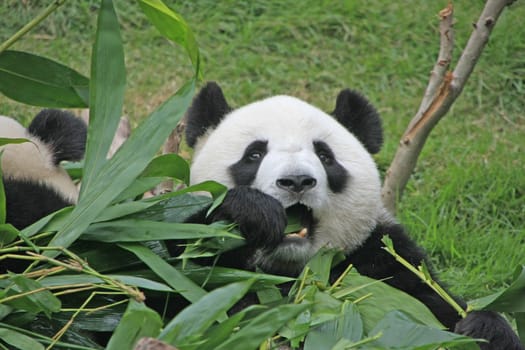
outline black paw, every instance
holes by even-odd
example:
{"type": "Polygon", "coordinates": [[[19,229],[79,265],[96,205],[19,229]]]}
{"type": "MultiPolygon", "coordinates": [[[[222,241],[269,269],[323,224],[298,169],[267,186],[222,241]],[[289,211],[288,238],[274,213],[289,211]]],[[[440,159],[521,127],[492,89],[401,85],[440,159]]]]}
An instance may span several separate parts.
{"type": "Polygon", "coordinates": [[[486,339],[489,343],[483,342],[478,343],[481,350],[525,350],[525,347],[521,344],[519,339],[505,319],[496,312],[488,311],[474,311],[469,313],[466,317],[457,323],[455,328],[455,332],[461,334],[474,338],[486,339]]]}
{"type": "Polygon", "coordinates": [[[229,190],[222,204],[216,209],[212,213],[208,219],[209,222],[224,220],[231,221],[237,223],[240,231],[249,245],[256,247],[272,247],[278,245],[282,240],[284,236],[284,232],[287,222],[287,217],[284,208],[278,200],[255,189],[245,186],[241,186],[229,190]]]}

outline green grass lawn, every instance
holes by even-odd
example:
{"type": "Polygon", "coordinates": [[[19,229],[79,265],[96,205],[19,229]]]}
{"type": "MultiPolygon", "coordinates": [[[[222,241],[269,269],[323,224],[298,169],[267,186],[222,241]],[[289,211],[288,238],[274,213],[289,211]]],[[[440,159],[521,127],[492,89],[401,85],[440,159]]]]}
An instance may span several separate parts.
{"type": "MultiPolygon", "coordinates": [[[[196,1],[165,1],[183,16],[194,30],[203,57],[204,79],[219,81],[234,107],[276,93],[295,95],[329,111],[333,108],[337,92],[345,86],[360,90],[375,104],[383,116],[386,140],[384,150],[375,158],[383,171],[392,159],[400,137],[417,108],[439,49],[438,13],[449,1],[412,0],[407,2],[366,1],[230,1],[200,0],[196,1]]],[[[485,295],[504,286],[514,267],[525,262],[525,28],[525,2],[519,1],[503,13],[481,58],[463,93],[451,110],[430,136],[399,208],[399,218],[431,255],[437,269],[453,291],[469,298],[485,295]]],[[[162,39],[148,23],[134,2],[115,0],[121,22],[125,46],[128,77],[125,111],[136,124],[192,75],[191,65],[182,50],[162,39]]],[[[56,59],[87,75],[96,16],[95,1],[78,0],[68,2],[36,29],[12,47],[56,59]]],[[[7,0],[0,6],[0,42],[5,40],[50,2],[7,0]]],[[[455,63],[483,6],[483,1],[454,1],[456,40],[455,63]]],[[[9,114],[27,122],[39,108],[20,105],[0,95],[0,114],[9,114]]]]}

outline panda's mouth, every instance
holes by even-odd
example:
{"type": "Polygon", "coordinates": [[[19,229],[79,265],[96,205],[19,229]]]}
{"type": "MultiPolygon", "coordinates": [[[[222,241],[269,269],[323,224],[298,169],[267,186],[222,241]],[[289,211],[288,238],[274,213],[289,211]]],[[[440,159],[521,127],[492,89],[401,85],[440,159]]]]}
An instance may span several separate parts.
{"type": "Polygon", "coordinates": [[[312,209],[300,203],[297,203],[285,209],[288,219],[288,224],[285,230],[285,240],[301,240],[306,239],[313,234],[313,228],[314,222],[312,209]]]}

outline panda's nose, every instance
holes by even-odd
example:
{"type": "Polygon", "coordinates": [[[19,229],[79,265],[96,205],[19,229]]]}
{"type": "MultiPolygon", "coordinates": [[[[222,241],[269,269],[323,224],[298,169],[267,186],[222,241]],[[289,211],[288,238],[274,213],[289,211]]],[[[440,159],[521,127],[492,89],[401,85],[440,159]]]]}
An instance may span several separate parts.
{"type": "Polygon", "coordinates": [[[277,187],[292,192],[298,193],[306,191],[316,186],[317,180],[311,176],[305,175],[289,175],[291,176],[286,176],[279,179],[276,182],[277,187]]]}

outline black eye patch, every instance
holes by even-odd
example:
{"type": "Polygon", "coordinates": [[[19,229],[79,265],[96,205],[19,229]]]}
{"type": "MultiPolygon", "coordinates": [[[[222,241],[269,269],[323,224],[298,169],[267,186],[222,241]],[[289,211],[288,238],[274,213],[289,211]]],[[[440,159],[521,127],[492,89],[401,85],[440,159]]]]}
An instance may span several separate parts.
{"type": "Polygon", "coordinates": [[[241,159],[229,167],[229,172],[233,179],[236,186],[248,186],[252,184],[255,178],[260,165],[267,152],[268,141],[260,140],[256,140],[248,145],[245,150],[241,159]]]}
{"type": "Polygon", "coordinates": [[[342,192],[345,188],[348,180],[349,175],[345,168],[339,163],[338,163],[332,150],[328,144],[323,141],[314,141],[313,144],[315,152],[319,158],[326,172],[328,181],[329,187],[334,193],[338,193],[342,192]]]}

